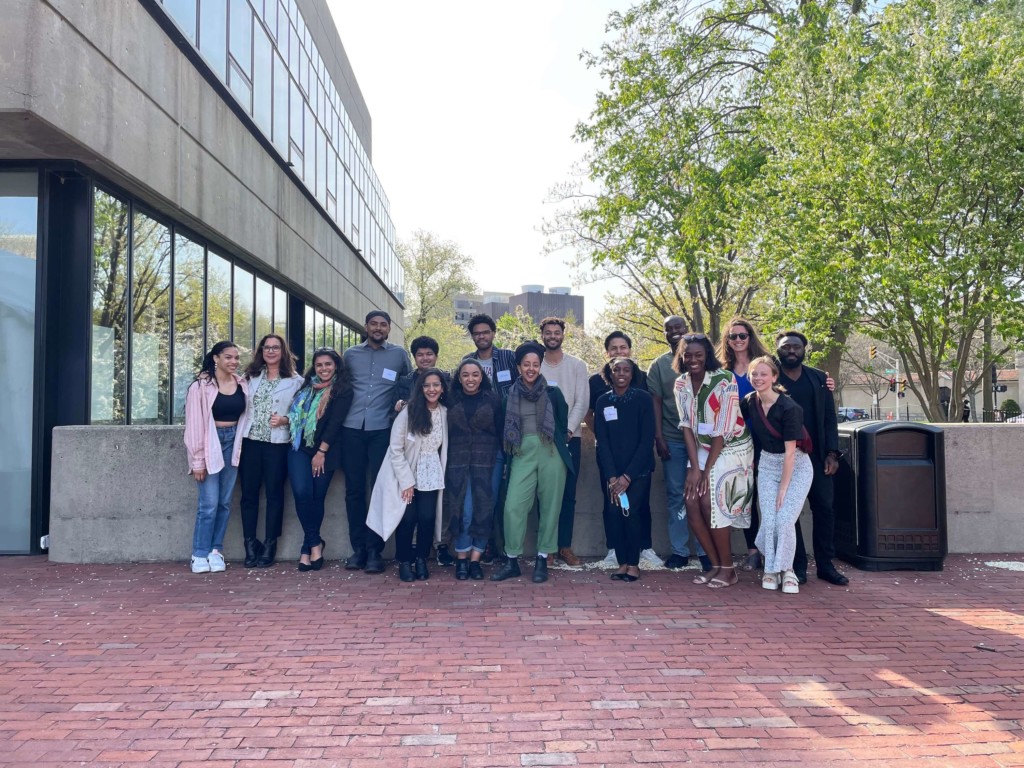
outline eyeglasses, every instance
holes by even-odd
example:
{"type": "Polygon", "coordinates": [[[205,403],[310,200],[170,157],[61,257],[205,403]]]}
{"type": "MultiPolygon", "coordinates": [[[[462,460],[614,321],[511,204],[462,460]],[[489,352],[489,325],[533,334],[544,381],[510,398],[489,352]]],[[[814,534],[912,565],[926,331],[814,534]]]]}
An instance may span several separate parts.
{"type": "Polygon", "coordinates": [[[266,352],[274,351],[278,352],[282,351],[282,347],[279,345],[265,345],[262,349],[266,352]]]}
{"type": "Polygon", "coordinates": [[[471,333],[471,336],[475,338],[479,337],[483,337],[491,335],[495,332],[487,328],[488,330],[475,332],[471,333]]]}
{"type": "Polygon", "coordinates": [[[739,333],[731,333],[726,337],[730,340],[746,340],[749,338],[749,334],[745,332],[739,333]]]}
{"type": "Polygon", "coordinates": [[[681,337],[687,343],[694,341],[700,340],[704,340],[707,338],[705,334],[699,333],[694,333],[690,334],[687,334],[681,337]]]}

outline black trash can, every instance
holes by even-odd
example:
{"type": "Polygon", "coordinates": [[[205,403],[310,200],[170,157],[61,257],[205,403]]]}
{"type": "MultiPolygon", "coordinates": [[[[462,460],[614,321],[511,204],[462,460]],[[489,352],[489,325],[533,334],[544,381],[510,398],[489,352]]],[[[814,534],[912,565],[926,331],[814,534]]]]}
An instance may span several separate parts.
{"type": "Polygon", "coordinates": [[[838,424],[840,449],[844,452],[835,481],[835,543],[837,556],[862,570],[942,570],[947,547],[944,447],[944,434],[941,428],[924,423],[881,421],[856,421],[838,424]]]}

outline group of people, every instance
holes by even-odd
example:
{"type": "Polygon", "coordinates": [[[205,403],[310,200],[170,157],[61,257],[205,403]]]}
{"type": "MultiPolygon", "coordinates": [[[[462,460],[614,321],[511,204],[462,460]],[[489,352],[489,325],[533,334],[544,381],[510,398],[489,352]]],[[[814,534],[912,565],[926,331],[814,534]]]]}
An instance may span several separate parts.
{"type": "Polygon", "coordinates": [[[693,583],[720,590],[738,582],[730,545],[732,528],[745,529],[748,547],[743,570],[763,569],[762,587],[794,594],[806,580],[808,561],[797,521],[806,499],[810,499],[817,578],[842,586],[848,581],[833,565],[832,477],[840,459],[831,378],[804,363],[808,340],[797,330],[777,334],[775,356],[767,354],[752,324],[740,317],[730,323],[718,350],[704,334],[688,332],[684,319],[669,316],[663,325],[669,349],[644,373],[632,358],[631,339],[619,330],[605,338],[606,366],[591,376],[582,360],[563,351],[565,322],[557,316],[542,319],[539,338],[511,350],[494,347],[496,324],[487,314],[472,317],[467,327],[476,348],[451,374],[438,368],[439,343],[427,336],[412,340],[410,352],[388,341],[392,319],[380,309],[366,315],[364,341],[339,355],[332,348],[315,349],[306,376],[299,376],[286,341],[276,333],[264,336],[241,376],[238,349],[230,342],[215,343],[187,394],[185,438],[191,473],[200,488],[191,565],[196,573],[224,570],[223,545],[236,475],[240,475],[246,567],[273,565],[282,524],[284,480],[289,479],[303,533],[298,570],[321,569],[326,545],[321,533],[327,489],[336,470],[345,472],[350,554],[346,569],[383,573],[385,542],[394,536],[399,578],[407,582],[430,578],[429,553],[436,546],[438,564],[453,565],[456,579],[484,579],[483,565],[497,563],[491,581],[520,577],[528,523],[534,506],[539,510],[532,581],[545,582],[552,557],[574,566],[581,562],[572,549],[583,422],[595,436],[611,579],[637,582],[642,562],[677,569],[689,565],[691,533],[702,568],[693,583]],[[664,562],[652,550],[650,491],[656,455],[664,467],[670,554],[664,562]],[[256,538],[261,486],[267,498],[264,540],[256,538]]]}

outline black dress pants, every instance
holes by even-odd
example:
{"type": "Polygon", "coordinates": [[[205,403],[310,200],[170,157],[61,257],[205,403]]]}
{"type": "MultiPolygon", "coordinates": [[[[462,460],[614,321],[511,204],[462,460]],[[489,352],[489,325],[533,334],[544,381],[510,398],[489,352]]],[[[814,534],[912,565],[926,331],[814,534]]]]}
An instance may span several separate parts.
{"type": "Polygon", "coordinates": [[[630,508],[627,515],[617,506],[612,504],[606,489],[604,493],[604,515],[605,529],[610,533],[610,537],[615,543],[616,558],[620,566],[626,565],[635,566],[639,565],[639,555],[644,543],[645,524],[648,537],[650,529],[649,499],[651,474],[633,479],[627,491],[630,508]],[[642,512],[646,507],[648,511],[646,517],[642,512]]]}
{"type": "MultiPolygon", "coordinates": [[[[811,458],[814,476],[808,496],[808,500],[812,514],[813,528],[812,539],[817,569],[821,570],[826,564],[831,564],[835,555],[834,542],[834,530],[835,524],[833,504],[834,494],[834,483],[833,476],[825,476],[823,463],[815,456],[811,458]]],[[[797,539],[793,570],[799,574],[807,574],[808,558],[799,521],[796,522],[797,539]]]]}
{"type": "Polygon", "coordinates": [[[266,496],[265,539],[275,539],[281,536],[283,519],[284,489],[290,444],[277,444],[245,438],[242,445],[239,468],[239,480],[241,488],[241,498],[240,505],[244,539],[256,538],[258,525],[260,488],[264,488],[266,496]]]}
{"type": "Polygon", "coordinates": [[[344,427],[341,434],[342,459],[346,485],[345,499],[351,547],[355,553],[371,550],[379,554],[383,551],[384,543],[380,536],[366,526],[369,496],[376,478],[389,446],[390,429],[374,430],[355,429],[344,427]]]}
{"type": "Polygon", "coordinates": [[[395,537],[397,561],[411,563],[416,558],[426,559],[429,555],[434,535],[439,490],[427,491],[416,490],[412,502],[406,506],[405,513],[396,530],[395,537]],[[412,542],[415,533],[415,548],[412,542]]]}
{"type": "MultiPolygon", "coordinates": [[[[649,486],[648,492],[645,496],[642,506],[631,510],[631,514],[638,514],[640,522],[640,551],[652,548],[652,519],[649,496],[649,486]]],[[[617,549],[619,543],[616,538],[616,530],[609,526],[608,514],[604,514],[604,527],[607,548],[611,550],[617,549]]],[[[602,497],[608,497],[608,478],[601,476],[600,480],[602,497]]],[[[632,494],[628,494],[631,504],[633,504],[632,494]]]]}

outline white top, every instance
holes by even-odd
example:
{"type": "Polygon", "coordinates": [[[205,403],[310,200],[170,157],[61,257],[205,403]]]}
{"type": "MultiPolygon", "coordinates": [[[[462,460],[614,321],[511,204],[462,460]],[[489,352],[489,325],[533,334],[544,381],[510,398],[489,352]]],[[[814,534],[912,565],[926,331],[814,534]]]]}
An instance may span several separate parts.
{"type": "Polygon", "coordinates": [[[568,418],[567,422],[574,438],[580,435],[582,422],[589,405],[589,374],[585,363],[577,357],[565,353],[560,363],[552,365],[545,358],[541,365],[541,372],[550,386],[557,386],[561,391],[568,407],[568,418]]]}
{"type": "Polygon", "coordinates": [[[415,489],[422,491],[440,490],[444,488],[444,471],[440,458],[440,450],[442,442],[444,416],[440,407],[431,412],[432,429],[430,433],[421,437],[421,444],[420,451],[416,465],[416,478],[415,489]]]}

